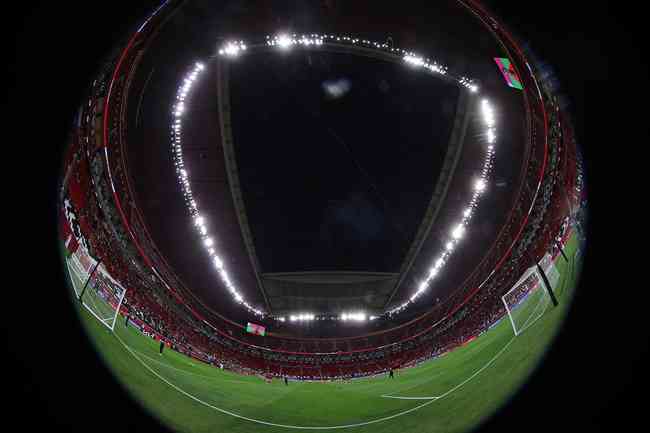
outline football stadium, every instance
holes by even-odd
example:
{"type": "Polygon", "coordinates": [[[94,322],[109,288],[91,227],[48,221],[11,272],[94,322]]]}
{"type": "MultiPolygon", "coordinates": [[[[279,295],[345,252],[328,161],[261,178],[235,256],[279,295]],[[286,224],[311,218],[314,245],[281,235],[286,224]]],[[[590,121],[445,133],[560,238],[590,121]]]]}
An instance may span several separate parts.
{"type": "MultiPolygon", "coordinates": [[[[387,11],[384,20],[362,20],[364,1],[337,15],[342,18],[308,26],[271,19],[262,7],[243,14],[210,1],[166,0],[118,41],[86,88],[63,160],[58,198],[61,257],[69,281],[67,293],[97,354],[138,405],[175,432],[338,430],[365,432],[465,432],[475,429],[513,398],[540,363],[564,322],[579,280],[586,239],[587,200],[584,169],[569,110],[545,64],[518,35],[477,0],[436,1],[436,28],[418,39],[387,11]]],[[[334,0],[328,8],[347,8],[334,0]]]]}

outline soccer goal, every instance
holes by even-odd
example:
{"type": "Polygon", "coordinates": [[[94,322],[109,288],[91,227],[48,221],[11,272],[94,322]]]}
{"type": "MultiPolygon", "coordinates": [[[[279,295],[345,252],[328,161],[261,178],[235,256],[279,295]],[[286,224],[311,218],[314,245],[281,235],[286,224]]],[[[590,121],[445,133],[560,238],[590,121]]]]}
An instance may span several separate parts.
{"type": "MultiPolygon", "coordinates": [[[[551,302],[551,298],[545,286],[541,275],[536,266],[531,266],[505,295],[501,296],[515,334],[519,335],[541,318],[551,302]]],[[[549,253],[540,261],[540,265],[544,270],[553,290],[555,289],[559,280],[559,274],[549,253]]]]}
{"type": "Polygon", "coordinates": [[[76,297],[89,312],[106,327],[113,330],[126,292],[125,288],[110,276],[102,264],[99,264],[80,247],[67,261],[72,284],[76,297]]]}

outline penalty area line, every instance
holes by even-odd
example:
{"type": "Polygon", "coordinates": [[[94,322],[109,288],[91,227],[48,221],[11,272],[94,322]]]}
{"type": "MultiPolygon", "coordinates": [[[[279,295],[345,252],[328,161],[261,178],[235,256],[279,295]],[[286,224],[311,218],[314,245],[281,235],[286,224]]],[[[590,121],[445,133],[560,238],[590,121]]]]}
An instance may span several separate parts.
{"type": "Polygon", "coordinates": [[[176,385],[170,382],[154,370],[148,365],[115,333],[113,333],[122,346],[148,370],[159,379],[182,394],[200,404],[217,411],[240,419],[256,423],[269,426],[291,429],[314,430],[326,430],[359,427],[389,420],[412,412],[428,405],[436,400],[429,400],[413,408],[388,416],[364,422],[352,424],[331,426],[302,426],[279,424],[251,418],[218,407],[206,402],[182,389],[176,385]]]}
{"type": "Polygon", "coordinates": [[[384,398],[407,399],[411,399],[415,400],[422,399],[428,399],[432,402],[445,397],[461,387],[479,374],[488,367],[508,348],[510,344],[514,341],[515,337],[513,336],[496,355],[478,370],[471,375],[462,382],[452,388],[439,396],[423,397],[405,397],[386,395],[380,396],[384,398]]]}
{"type": "Polygon", "coordinates": [[[312,430],[328,430],[358,427],[369,425],[385,421],[399,417],[415,411],[429,405],[437,400],[445,397],[461,387],[479,374],[493,363],[509,346],[515,340],[514,335],[499,352],[489,361],[482,367],[462,382],[452,388],[439,396],[407,398],[396,396],[383,395],[380,397],[413,400],[419,400],[426,399],[426,401],[410,409],[388,416],[364,422],[344,425],[326,426],[300,426],[275,423],[265,421],[247,417],[225,409],[220,408],[204,401],[197,397],[187,392],[176,385],[170,382],[153,369],[146,363],[115,333],[112,333],[127,351],[148,370],[155,376],[169,386],[187,397],[211,409],[236,418],[268,426],[285,428],[289,429],[312,430]]]}
{"type": "Polygon", "coordinates": [[[439,398],[438,396],[422,397],[405,397],[399,396],[383,395],[380,397],[387,398],[395,399],[408,400],[434,400],[439,398]]]}

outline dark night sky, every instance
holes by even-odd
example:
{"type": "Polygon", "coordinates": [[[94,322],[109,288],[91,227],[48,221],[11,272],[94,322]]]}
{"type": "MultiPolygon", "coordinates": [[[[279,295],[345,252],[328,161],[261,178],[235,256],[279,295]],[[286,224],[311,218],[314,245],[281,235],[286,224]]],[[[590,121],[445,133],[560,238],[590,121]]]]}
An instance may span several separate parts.
{"type": "MultiPolygon", "coordinates": [[[[479,431],[509,432],[522,430],[540,433],[560,428],[576,431],[610,432],[637,428],[646,409],[647,371],[647,303],[643,296],[644,281],[637,270],[645,267],[646,257],[636,252],[643,236],[622,236],[621,232],[632,227],[642,235],[644,222],[627,213],[639,211],[639,173],[646,172],[641,150],[647,139],[647,85],[636,86],[634,81],[648,76],[648,63],[641,49],[647,18],[636,5],[626,2],[573,2],[550,0],[537,4],[500,1],[489,1],[509,24],[532,42],[537,52],[554,66],[573,105],[578,135],[584,147],[589,176],[591,220],[590,241],[581,288],[564,329],[536,375],[507,409],[484,425],[479,431]]],[[[5,423],[17,423],[24,429],[61,429],[67,431],[87,431],[90,424],[97,433],[120,431],[161,431],[161,427],[131,401],[85,341],[63,289],[63,277],[56,247],[54,194],[63,144],[79,101],[103,54],[115,44],[117,36],[134,26],[157,2],[116,0],[101,6],[87,2],[19,2],[2,30],[9,45],[4,67],[10,78],[2,95],[8,95],[9,117],[5,119],[9,135],[11,186],[13,215],[21,215],[15,230],[8,230],[12,268],[19,267],[21,284],[8,284],[3,334],[7,355],[1,358],[11,373],[3,382],[11,398],[7,399],[5,423]],[[97,423],[97,409],[100,405],[119,415],[104,417],[97,423]],[[27,277],[41,274],[40,281],[27,277]]],[[[385,10],[407,10],[413,22],[427,22],[429,9],[406,2],[390,2],[385,10]]],[[[269,2],[260,2],[277,26],[289,20],[275,18],[273,9],[291,12],[292,6],[268,6],[269,2]]],[[[416,35],[422,35],[425,27],[435,32],[435,26],[420,26],[416,35]]],[[[363,14],[348,14],[348,24],[363,14]]],[[[187,26],[182,33],[189,35],[195,30],[187,26]]],[[[404,47],[414,42],[404,36],[404,47]]],[[[392,22],[386,12],[384,22],[392,22]]]]}

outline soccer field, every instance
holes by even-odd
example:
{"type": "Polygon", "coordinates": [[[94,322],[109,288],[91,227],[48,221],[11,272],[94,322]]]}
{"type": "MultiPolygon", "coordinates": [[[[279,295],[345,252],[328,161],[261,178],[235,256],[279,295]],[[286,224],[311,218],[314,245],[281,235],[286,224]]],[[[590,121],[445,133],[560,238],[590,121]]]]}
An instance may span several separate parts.
{"type": "Polygon", "coordinates": [[[560,302],[559,307],[548,306],[543,315],[516,338],[507,316],[491,329],[469,343],[439,358],[428,361],[414,368],[397,371],[393,380],[383,376],[353,380],[348,382],[290,382],[288,386],[278,379],[269,384],[257,377],[241,376],[200,362],[168,349],[161,356],[158,352],[159,344],[131,326],[125,328],[123,318],[119,319],[113,334],[84,308],[78,309],[83,322],[98,351],[119,381],[153,414],[167,425],[180,431],[195,432],[285,432],[293,430],[345,430],[359,432],[461,432],[473,427],[507,401],[536,366],[561,324],[569,305],[579,268],[576,258],[577,240],[572,235],[564,250],[570,259],[568,264],[560,255],[556,263],[560,275],[558,286],[554,288],[560,302]]]}

